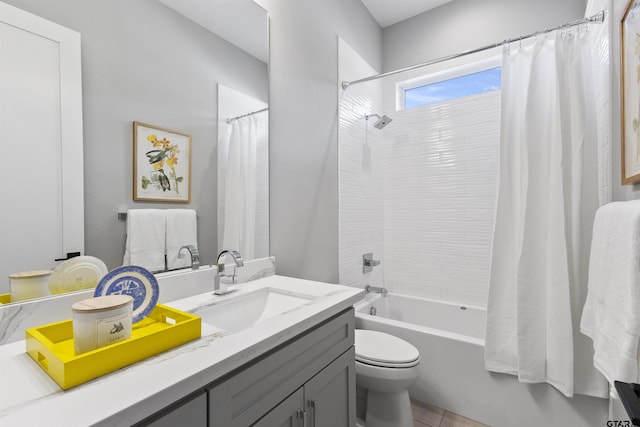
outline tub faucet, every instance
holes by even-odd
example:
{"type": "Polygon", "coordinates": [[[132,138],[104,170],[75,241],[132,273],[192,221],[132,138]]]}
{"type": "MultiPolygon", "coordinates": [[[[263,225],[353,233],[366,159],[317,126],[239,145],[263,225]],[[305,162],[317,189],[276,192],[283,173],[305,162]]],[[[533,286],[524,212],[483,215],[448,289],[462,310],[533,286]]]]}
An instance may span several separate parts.
{"type": "Polygon", "coordinates": [[[183,250],[186,249],[190,253],[191,261],[191,267],[194,271],[195,270],[199,269],[199,252],[197,248],[193,245],[185,245],[180,248],[178,253],[178,257],[179,259],[184,258],[183,250]]]}
{"type": "Polygon", "coordinates": [[[218,269],[214,282],[214,293],[219,295],[223,294],[228,293],[227,284],[222,282],[220,278],[227,277],[232,277],[232,283],[235,283],[235,268],[242,267],[244,264],[243,259],[240,253],[236,250],[223,250],[218,256],[216,264],[218,269]],[[233,258],[235,264],[234,273],[229,275],[225,273],[225,267],[224,260],[228,254],[233,258]],[[223,260],[221,264],[221,259],[223,260]]]}
{"type": "Polygon", "coordinates": [[[376,287],[368,285],[366,285],[365,288],[365,293],[379,293],[384,297],[388,296],[388,291],[386,288],[382,287],[376,287]]]}

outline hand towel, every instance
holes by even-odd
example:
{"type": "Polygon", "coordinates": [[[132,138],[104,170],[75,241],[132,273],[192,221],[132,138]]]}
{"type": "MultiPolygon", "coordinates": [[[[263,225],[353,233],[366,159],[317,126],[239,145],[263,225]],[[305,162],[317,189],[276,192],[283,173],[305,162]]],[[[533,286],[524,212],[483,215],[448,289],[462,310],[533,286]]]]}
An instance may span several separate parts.
{"type": "Polygon", "coordinates": [[[594,365],[612,385],[614,380],[639,383],[640,379],[638,368],[639,361],[638,344],[640,337],[640,200],[610,203],[601,207],[596,213],[594,223],[590,259],[587,297],[581,320],[581,332],[593,339],[594,353],[594,365]]]}
{"type": "Polygon", "coordinates": [[[157,209],[131,209],[127,211],[127,232],[125,251],[123,261],[123,265],[136,265],[144,267],[153,272],[165,270],[165,214],[163,210],[157,209]]]}
{"type": "Polygon", "coordinates": [[[166,241],[167,267],[169,270],[178,268],[191,267],[191,259],[188,250],[183,251],[183,258],[179,259],[178,254],[181,247],[187,245],[192,245],[198,248],[197,239],[197,222],[196,211],[192,209],[168,209],[166,212],[166,241]]]}

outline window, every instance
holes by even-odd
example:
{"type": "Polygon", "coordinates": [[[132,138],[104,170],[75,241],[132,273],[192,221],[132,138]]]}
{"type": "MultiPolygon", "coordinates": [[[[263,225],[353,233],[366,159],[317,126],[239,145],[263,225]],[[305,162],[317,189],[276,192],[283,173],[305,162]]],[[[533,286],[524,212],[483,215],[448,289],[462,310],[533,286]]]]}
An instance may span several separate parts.
{"type": "Polygon", "coordinates": [[[463,75],[455,78],[448,79],[413,87],[404,88],[404,109],[409,109],[428,105],[440,102],[496,90],[500,90],[501,84],[501,68],[497,67],[463,75]]]}

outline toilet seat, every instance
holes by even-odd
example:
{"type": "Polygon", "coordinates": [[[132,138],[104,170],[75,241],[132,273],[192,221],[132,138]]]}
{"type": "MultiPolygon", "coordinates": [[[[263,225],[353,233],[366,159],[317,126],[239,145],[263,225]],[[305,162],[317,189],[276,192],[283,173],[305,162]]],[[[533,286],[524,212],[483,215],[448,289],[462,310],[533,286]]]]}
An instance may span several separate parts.
{"type": "Polygon", "coordinates": [[[409,368],[419,364],[419,351],[411,344],[399,338],[392,335],[377,331],[357,329],[355,331],[355,343],[356,361],[374,366],[393,368],[409,368]]]}

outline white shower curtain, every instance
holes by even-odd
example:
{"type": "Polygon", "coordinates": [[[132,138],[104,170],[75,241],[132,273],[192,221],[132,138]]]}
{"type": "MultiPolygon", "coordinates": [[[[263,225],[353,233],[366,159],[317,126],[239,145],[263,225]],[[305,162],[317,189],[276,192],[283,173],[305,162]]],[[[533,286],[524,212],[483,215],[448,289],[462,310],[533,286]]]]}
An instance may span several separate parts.
{"type": "Polygon", "coordinates": [[[492,253],[485,353],[485,366],[490,371],[514,374],[523,382],[548,382],[568,397],[576,393],[606,397],[607,388],[602,376],[593,368],[591,344],[579,331],[579,322],[586,295],[589,245],[594,214],[600,203],[598,176],[599,172],[598,109],[592,87],[601,85],[594,80],[593,38],[583,29],[566,32],[557,32],[542,36],[526,47],[515,44],[503,48],[501,118],[501,150],[498,199],[492,253]]]}
{"type": "Polygon", "coordinates": [[[256,186],[257,120],[254,116],[250,116],[235,120],[229,125],[230,129],[226,134],[229,139],[225,181],[223,249],[237,249],[245,259],[253,259],[255,255],[256,203],[256,186]]]}

